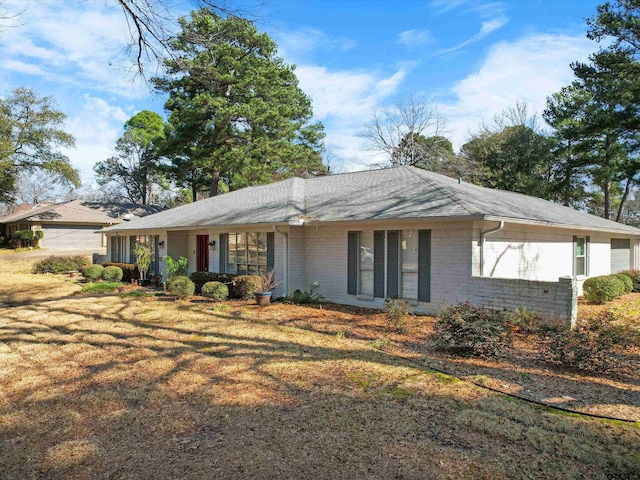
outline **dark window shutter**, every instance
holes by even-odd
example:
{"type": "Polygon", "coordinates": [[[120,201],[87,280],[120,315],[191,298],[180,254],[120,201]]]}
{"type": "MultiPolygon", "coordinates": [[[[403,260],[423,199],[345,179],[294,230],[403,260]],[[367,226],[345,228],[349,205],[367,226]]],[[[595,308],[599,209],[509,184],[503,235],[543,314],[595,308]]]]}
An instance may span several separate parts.
{"type": "Polygon", "coordinates": [[[418,235],[418,301],[430,302],[430,284],[431,242],[431,230],[420,230],[418,235]]]}
{"type": "Polygon", "coordinates": [[[135,250],[135,246],[137,242],[137,237],[135,236],[130,236],[130,263],[135,264],[136,262],[135,250]]]}
{"type": "Polygon", "coordinates": [[[359,232],[348,232],[348,258],[347,265],[348,263],[347,293],[351,295],[357,295],[358,262],[358,254],[359,232]]]}
{"type": "Polygon", "coordinates": [[[399,231],[387,231],[387,297],[394,299],[399,298],[399,231]]]}
{"type": "Polygon", "coordinates": [[[385,294],[385,280],[384,282],[385,266],[384,261],[385,257],[384,253],[385,241],[385,231],[374,231],[374,273],[373,271],[374,279],[374,297],[380,298],[384,298],[385,294]]]}
{"type": "Polygon", "coordinates": [[[219,235],[219,273],[226,273],[227,269],[228,247],[228,234],[224,233],[219,235]]]}
{"type": "Polygon", "coordinates": [[[590,269],[589,267],[590,261],[590,236],[587,236],[585,240],[585,276],[589,277],[590,273],[590,269]]]}
{"type": "Polygon", "coordinates": [[[275,236],[274,232],[267,232],[267,269],[270,270],[274,268],[274,263],[275,241],[275,236]]]}

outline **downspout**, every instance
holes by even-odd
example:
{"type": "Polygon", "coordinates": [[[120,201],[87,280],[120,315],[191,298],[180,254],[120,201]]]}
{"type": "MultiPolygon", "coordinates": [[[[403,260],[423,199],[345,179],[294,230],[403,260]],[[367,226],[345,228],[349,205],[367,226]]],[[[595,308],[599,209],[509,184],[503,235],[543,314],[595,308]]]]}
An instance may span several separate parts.
{"type": "Polygon", "coordinates": [[[499,221],[497,227],[483,231],[481,231],[480,236],[480,276],[484,278],[484,245],[486,236],[490,235],[503,229],[505,224],[504,221],[499,221]]]}
{"type": "MultiPolygon", "coordinates": [[[[275,225],[273,225],[273,231],[279,233],[284,236],[284,269],[283,267],[284,272],[283,287],[285,296],[289,294],[288,286],[289,274],[289,236],[287,232],[282,231],[275,225]]],[[[274,250],[275,252],[275,245],[274,250]]]]}

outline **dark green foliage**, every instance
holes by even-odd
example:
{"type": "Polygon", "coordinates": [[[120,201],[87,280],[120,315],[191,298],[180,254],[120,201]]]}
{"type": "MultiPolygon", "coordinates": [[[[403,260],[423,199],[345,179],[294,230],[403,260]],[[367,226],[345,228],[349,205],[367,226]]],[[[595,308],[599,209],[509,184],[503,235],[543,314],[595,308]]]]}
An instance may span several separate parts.
{"type": "Polygon", "coordinates": [[[201,271],[199,272],[194,272],[189,275],[190,280],[195,284],[197,293],[201,292],[202,287],[205,283],[212,282],[231,283],[235,275],[229,274],[218,273],[212,272],[201,271]]]}
{"type": "Polygon", "coordinates": [[[11,237],[13,245],[18,248],[38,247],[38,241],[43,238],[44,234],[41,230],[18,230],[13,233],[11,237]]]}
{"type": "Polygon", "coordinates": [[[255,292],[261,292],[262,282],[260,276],[254,275],[240,275],[234,277],[232,283],[232,297],[247,300],[253,298],[255,292]]]}
{"type": "Polygon", "coordinates": [[[311,123],[312,111],[310,99],[300,90],[293,68],[278,57],[276,44],[267,34],[258,32],[253,22],[234,16],[221,17],[211,10],[203,8],[180,20],[180,30],[171,44],[171,54],[164,62],[167,75],[153,80],[156,89],[169,95],[165,108],[170,116],[164,154],[173,161],[172,176],[180,186],[191,187],[193,200],[207,186],[210,196],[217,195],[220,183],[232,190],[255,184],[267,183],[296,175],[303,176],[326,171],[319,151],[324,135],[321,123],[311,123]]]}
{"type": "Polygon", "coordinates": [[[620,279],[624,284],[624,294],[629,293],[633,291],[634,287],[633,281],[631,277],[625,274],[621,273],[611,275],[620,279]]]}
{"type": "Polygon", "coordinates": [[[176,296],[180,299],[186,299],[192,296],[195,292],[195,285],[188,277],[182,276],[173,276],[167,283],[167,288],[168,292],[176,296]]]}
{"type": "Polygon", "coordinates": [[[312,291],[303,291],[296,289],[292,294],[284,297],[282,301],[286,303],[299,304],[315,304],[323,302],[326,299],[321,295],[312,291]]]}
{"type": "Polygon", "coordinates": [[[85,279],[90,282],[97,281],[101,279],[104,268],[101,264],[94,265],[88,265],[82,269],[82,274],[85,279]]]}
{"type": "Polygon", "coordinates": [[[87,258],[83,256],[52,256],[45,259],[41,260],[34,264],[33,269],[33,273],[46,274],[44,273],[61,274],[65,274],[72,271],[82,271],[84,267],[90,265],[91,261],[87,258]]]}
{"type": "Polygon", "coordinates": [[[511,335],[505,317],[497,312],[473,306],[468,302],[454,305],[446,308],[439,315],[435,327],[433,338],[436,348],[458,355],[467,356],[496,356],[510,348],[512,341],[511,335]]]}
{"type": "Polygon", "coordinates": [[[606,372],[615,367],[618,361],[618,357],[615,352],[616,346],[626,342],[625,338],[626,334],[625,329],[612,324],[616,319],[612,312],[607,312],[583,322],[579,322],[574,330],[547,328],[541,337],[542,351],[549,360],[584,370],[598,372],[606,372]]]}
{"type": "Polygon", "coordinates": [[[108,262],[104,262],[101,264],[105,267],[115,266],[121,268],[123,272],[122,282],[129,282],[132,280],[136,280],[140,279],[140,274],[138,269],[135,264],[126,263],[108,262]]]}
{"type": "Polygon", "coordinates": [[[621,273],[628,276],[632,279],[633,287],[633,291],[636,292],[640,292],[640,270],[628,270],[621,272],[621,273]]]}
{"type": "Polygon", "coordinates": [[[123,271],[120,267],[114,266],[107,266],[102,272],[102,279],[107,282],[120,282],[123,277],[123,271]]]}
{"type": "Polygon", "coordinates": [[[610,301],[624,294],[625,290],[625,285],[623,281],[615,275],[607,275],[588,278],[583,285],[584,298],[590,303],[601,304],[605,302],[610,301]]]}
{"type": "Polygon", "coordinates": [[[170,256],[164,256],[163,259],[166,265],[166,270],[167,278],[170,278],[174,276],[188,276],[188,258],[184,257],[179,257],[179,259],[175,260],[170,256]]]}
{"type": "Polygon", "coordinates": [[[211,281],[213,282],[208,282],[203,285],[201,291],[201,295],[211,299],[214,301],[222,301],[226,299],[229,295],[229,290],[227,286],[223,283],[215,281],[211,281]]]}

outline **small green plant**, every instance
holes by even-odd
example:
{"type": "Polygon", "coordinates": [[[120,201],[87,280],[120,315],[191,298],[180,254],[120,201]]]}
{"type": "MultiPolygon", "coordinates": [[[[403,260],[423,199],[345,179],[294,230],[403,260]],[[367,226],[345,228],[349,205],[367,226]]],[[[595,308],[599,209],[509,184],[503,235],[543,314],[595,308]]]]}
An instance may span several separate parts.
{"type": "Polygon", "coordinates": [[[544,331],[541,340],[542,344],[541,349],[549,360],[583,370],[603,373],[615,368],[619,360],[616,350],[617,345],[627,342],[626,329],[615,325],[616,317],[612,312],[605,312],[580,323],[572,330],[563,330],[555,328],[549,328],[544,331]]]}
{"type": "Polygon", "coordinates": [[[609,275],[605,276],[599,276],[586,279],[583,285],[584,299],[591,303],[600,304],[613,300],[623,294],[625,290],[625,284],[621,279],[614,275],[609,275]]]}
{"type": "Polygon", "coordinates": [[[228,297],[229,293],[228,287],[223,283],[214,281],[212,282],[208,282],[203,285],[201,291],[202,296],[209,298],[214,301],[223,301],[228,297]]]}
{"type": "Polygon", "coordinates": [[[391,326],[401,332],[404,331],[406,318],[413,313],[412,312],[407,301],[395,299],[386,299],[384,307],[385,317],[391,326]]]}
{"type": "Polygon", "coordinates": [[[387,350],[396,346],[397,344],[388,338],[382,337],[373,341],[371,344],[372,347],[379,350],[387,350]]]}
{"type": "Polygon", "coordinates": [[[292,294],[284,297],[282,301],[286,303],[297,304],[317,304],[322,302],[326,299],[321,295],[312,291],[303,291],[296,289],[292,294]]]}
{"type": "Polygon", "coordinates": [[[252,298],[256,292],[262,292],[262,288],[263,284],[260,276],[254,275],[240,275],[233,278],[232,285],[232,293],[233,297],[245,300],[248,300],[252,298]]]}
{"type": "Polygon", "coordinates": [[[107,282],[120,282],[123,277],[123,271],[120,267],[114,266],[108,266],[103,269],[102,274],[102,279],[107,282]]]}
{"type": "Polygon", "coordinates": [[[189,275],[189,278],[193,281],[196,286],[196,292],[199,293],[202,287],[205,283],[215,281],[227,284],[231,283],[235,275],[229,274],[219,273],[203,271],[197,271],[199,272],[194,272],[189,275]]]}
{"type": "Polygon", "coordinates": [[[340,330],[336,332],[335,336],[339,339],[345,338],[346,334],[347,333],[343,330],[340,330]]]}
{"type": "Polygon", "coordinates": [[[450,306],[441,312],[434,327],[433,341],[436,348],[456,355],[469,356],[484,356],[489,357],[498,355],[509,349],[512,343],[511,334],[504,315],[494,311],[473,306],[466,302],[450,306]]]}
{"type": "Polygon", "coordinates": [[[108,293],[111,292],[116,291],[123,287],[125,284],[118,282],[102,282],[100,283],[91,283],[83,285],[81,291],[77,293],[81,294],[108,293]]]}
{"type": "Polygon", "coordinates": [[[180,276],[175,276],[170,279],[167,283],[167,288],[168,292],[174,295],[180,299],[186,299],[192,296],[195,292],[195,285],[188,277],[180,276]]]}
{"type": "Polygon", "coordinates": [[[544,318],[537,312],[528,310],[526,307],[518,307],[515,311],[506,313],[507,321],[510,324],[520,329],[524,333],[529,334],[533,334],[537,332],[544,321],[544,318]]]}
{"type": "Polygon", "coordinates": [[[624,274],[632,279],[633,289],[634,292],[640,292],[640,270],[627,270],[620,273],[624,274]]]}
{"type": "Polygon", "coordinates": [[[531,379],[531,374],[528,372],[520,372],[520,376],[523,381],[527,381],[531,379]]]}
{"type": "Polygon", "coordinates": [[[33,273],[43,274],[47,273],[56,274],[65,274],[72,271],[82,271],[83,268],[91,264],[91,262],[87,257],[81,256],[52,256],[45,259],[41,260],[34,264],[33,269],[33,273]]]}
{"type": "Polygon", "coordinates": [[[168,255],[162,258],[166,266],[165,271],[167,278],[168,279],[175,276],[188,276],[188,258],[180,256],[178,260],[174,260],[172,257],[168,255]]]}
{"type": "Polygon", "coordinates": [[[140,272],[140,279],[146,279],[151,262],[151,252],[149,248],[143,246],[139,243],[136,243],[134,247],[134,251],[136,259],[136,264],[140,272]]]}
{"type": "Polygon", "coordinates": [[[82,271],[83,276],[87,281],[92,282],[97,281],[101,279],[104,268],[102,265],[96,264],[94,265],[90,265],[85,267],[82,271]]]}

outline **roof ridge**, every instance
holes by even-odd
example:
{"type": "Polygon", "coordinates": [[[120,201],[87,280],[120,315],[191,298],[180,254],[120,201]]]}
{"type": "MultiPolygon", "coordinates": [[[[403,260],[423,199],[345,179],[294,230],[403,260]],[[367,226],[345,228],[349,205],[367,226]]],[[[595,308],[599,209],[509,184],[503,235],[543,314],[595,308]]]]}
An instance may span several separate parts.
{"type": "Polygon", "coordinates": [[[477,208],[474,208],[472,204],[461,199],[456,195],[447,191],[442,187],[440,183],[435,180],[428,177],[423,176],[423,173],[434,173],[429,171],[410,166],[404,166],[412,173],[423,180],[428,183],[434,188],[442,193],[449,198],[454,202],[459,205],[471,215],[481,213],[477,208]]]}

